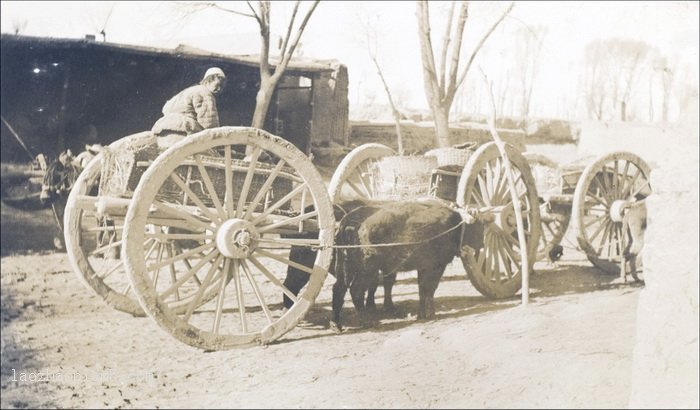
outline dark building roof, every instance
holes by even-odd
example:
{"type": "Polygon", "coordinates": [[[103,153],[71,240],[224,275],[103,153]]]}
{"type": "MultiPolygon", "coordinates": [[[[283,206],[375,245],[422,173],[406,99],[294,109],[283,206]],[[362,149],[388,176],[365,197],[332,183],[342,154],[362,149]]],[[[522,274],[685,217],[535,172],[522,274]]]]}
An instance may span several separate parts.
{"type": "MultiPolygon", "coordinates": [[[[164,103],[177,92],[200,81],[207,68],[218,65],[227,75],[227,86],[217,98],[221,125],[250,125],[256,104],[256,96],[260,78],[258,64],[254,56],[226,56],[186,47],[163,49],[99,42],[92,40],[47,38],[3,34],[0,39],[2,97],[0,103],[2,115],[36,155],[40,151],[54,156],[64,148],[80,151],[84,143],[108,143],[124,136],[150,129],[160,115],[164,103]]],[[[294,62],[287,68],[270,107],[264,128],[291,141],[304,150],[309,146],[315,94],[312,84],[321,77],[332,76],[341,64],[334,60],[319,62],[294,62]]],[[[26,156],[8,128],[2,125],[0,158],[4,161],[26,160],[26,156]]],[[[316,100],[319,110],[333,104],[316,100]]],[[[328,81],[318,81],[322,85],[327,86],[328,81]]]]}
{"type": "MultiPolygon", "coordinates": [[[[221,60],[222,62],[235,63],[257,68],[259,64],[259,55],[227,55],[215,53],[198,48],[185,45],[181,45],[174,49],[170,49],[104,42],[88,39],[60,38],[30,36],[6,34],[1,34],[0,39],[3,47],[15,45],[20,46],[29,46],[37,48],[45,47],[53,49],[60,48],[71,49],[76,48],[102,50],[111,50],[143,55],[185,57],[191,59],[221,60]]],[[[287,69],[291,71],[306,72],[316,72],[333,71],[332,65],[338,64],[337,60],[322,60],[292,59],[287,69]]],[[[271,57],[271,63],[274,67],[275,61],[271,57]]]]}

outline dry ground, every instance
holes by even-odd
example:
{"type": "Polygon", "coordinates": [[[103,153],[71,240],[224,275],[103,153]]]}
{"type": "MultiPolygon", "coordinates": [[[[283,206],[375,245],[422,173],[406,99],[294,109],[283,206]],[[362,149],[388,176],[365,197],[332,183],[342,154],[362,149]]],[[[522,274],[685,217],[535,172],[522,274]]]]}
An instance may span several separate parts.
{"type": "Polygon", "coordinates": [[[568,247],[558,269],[539,262],[531,281],[532,297],[530,306],[520,306],[518,298],[496,301],[481,296],[470,284],[458,259],[450,266],[436,293],[437,319],[417,323],[418,291],[414,273],[402,274],[393,292],[403,318],[379,313],[373,326],[360,327],[348,302],[345,307],[348,329],[339,335],[328,329],[333,278],[329,277],[315,305],[301,324],[274,344],[206,354],[172,339],[147,318],[136,318],[113,310],[82,286],[69,267],[66,254],[50,252],[52,232],[50,212],[23,213],[2,207],[2,408],[51,407],[131,408],[135,407],[380,408],[392,407],[527,408],[626,408],[629,398],[639,285],[622,283],[593,269],[582,254],[568,247]]]}
{"type": "Polygon", "coordinates": [[[329,330],[331,277],[305,321],[273,345],[207,353],[186,346],[169,337],[147,318],[136,318],[113,310],[81,285],[71,271],[65,254],[44,252],[2,257],[2,408],[46,407],[259,407],[263,408],[296,407],[499,407],[508,408],[531,407],[626,408],[629,396],[639,286],[620,284],[612,277],[602,275],[577,253],[569,248],[559,269],[540,264],[532,280],[533,296],[530,306],[521,307],[518,299],[491,301],[480,295],[465,278],[458,260],[450,266],[436,294],[437,320],[416,322],[418,297],[415,274],[402,274],[395,290],[397,305],[407,316],[400,318],[380,314],[374,327],[359,327],[348,302],[345,313],[351,327],[340,335],[329,330]]]}

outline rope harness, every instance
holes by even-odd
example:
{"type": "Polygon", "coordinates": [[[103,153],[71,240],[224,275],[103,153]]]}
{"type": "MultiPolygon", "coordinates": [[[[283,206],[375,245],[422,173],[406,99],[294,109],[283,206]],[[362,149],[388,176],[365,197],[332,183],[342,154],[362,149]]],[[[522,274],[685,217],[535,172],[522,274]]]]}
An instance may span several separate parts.
{"type": "MultiPolygon", "coordinates": [[[[301,246],[309,246],[312,250],[339,249],[375,248],[422,245],[444,236],[457,229],[462,228],[462,234],[460,240],[459,249],[461,249],[462,245],[464,230],[467,224],[466,220],[462,219],[462,221],[454,226],[438,234],[426,239],[420,241],[402,242],[398,242],[375,244],[340,245],[328,245],[324,246],[304,245],[298,245],[301,246]]],[[[339,207],[345,214],[339,223],[342,226],[346,219],[352,216],[355,212],[367,207],[364,206],[356,208],[348,212],[343,209],[339,207]]]]}

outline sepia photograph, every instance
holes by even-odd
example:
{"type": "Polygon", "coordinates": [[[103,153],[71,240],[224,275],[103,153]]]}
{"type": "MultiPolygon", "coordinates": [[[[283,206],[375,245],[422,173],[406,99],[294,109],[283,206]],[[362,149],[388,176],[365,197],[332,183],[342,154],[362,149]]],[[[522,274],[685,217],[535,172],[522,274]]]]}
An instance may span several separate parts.
{"type": "Polygon", "coordinates": [[[253,1],[0,1],[0,177],[1,408],[262,408],[472,408],[479,409],[547,408],[700,408],[700,198],[700,3],[693,1],[253,1]]]}

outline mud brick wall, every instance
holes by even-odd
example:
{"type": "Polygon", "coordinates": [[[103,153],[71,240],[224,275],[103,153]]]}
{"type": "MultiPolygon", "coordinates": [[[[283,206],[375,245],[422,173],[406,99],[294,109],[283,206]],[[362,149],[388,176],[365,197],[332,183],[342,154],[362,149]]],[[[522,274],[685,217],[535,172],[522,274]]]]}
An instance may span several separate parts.
{"type": "Polygon", "coordinates": [[[666,151],[667,158],[659,159],[659,167],[652,171],[651,180],[654,194],[647,198],[648,222],[643,253],[645,287],[641,293],[638,308],[636,342],[634,352],[632,390],[629,404],[630,408],[698,408],[699,363],[698,254],[698,176],[699,172],[697,114],[695,107],[695,115],[686,122],[686,126],[678,127],[665,135],[665,144],[674,148],[666,151]]]}
{"type": "MultiPolygon", "coordinates": [[[[394,149],[398,149],[397,137],[394,123],[353,123],[351,129],[349,144],[353,146],[374,142],[384,144],[394,149]]],[[[401,128],[405,153],[409,154],[426,152],[437,147],[434,130],[432,123],[427,125],[403,122],[401,128]]],[[[450,141],[452,145],[471,141],[475,141],[480,144],[493,141],[489,130],[484,126],[470,128],[450,128],[450,141]]],[[[512,144],[522,152],[525,148],[525,134],[522,130],[508,129],[498,129],[499,135],[505,141],[512,144]]]]}

